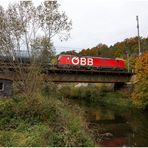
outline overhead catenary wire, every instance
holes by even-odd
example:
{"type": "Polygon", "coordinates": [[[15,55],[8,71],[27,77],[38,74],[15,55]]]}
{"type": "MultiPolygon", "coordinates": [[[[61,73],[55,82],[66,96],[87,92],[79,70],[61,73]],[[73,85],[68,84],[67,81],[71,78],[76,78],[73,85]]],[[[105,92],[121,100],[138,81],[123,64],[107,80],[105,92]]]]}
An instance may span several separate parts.
{"type": "Polygon", "coordinates": [[[64,49],[73,50],[77,49],[82,50],[82,49],[86,49],[88,48],[76,47],[67,47],[57,46],[53,46],[57,49],[64,49]]]}

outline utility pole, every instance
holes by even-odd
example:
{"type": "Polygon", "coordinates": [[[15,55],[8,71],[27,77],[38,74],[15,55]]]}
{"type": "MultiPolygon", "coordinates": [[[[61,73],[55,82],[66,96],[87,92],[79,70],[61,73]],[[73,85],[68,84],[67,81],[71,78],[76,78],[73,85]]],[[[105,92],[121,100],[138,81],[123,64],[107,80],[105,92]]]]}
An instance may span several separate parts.
{"type": "Polygon", "coordinates": [[[127,52],[127,58],[128,62],[127,60],[128,64],[128,73],[130,70],[130,65],[129,56],[129,52],[127,52]]]}
{"type": "Polygon", "coordinates": [[[138,39],[138,47],[139,51],[139,55],[140,57],[141,53],[140,41],[139,28],[139,19],[137,15],[136,17],[137,23],[137,27],[138,39]]]}

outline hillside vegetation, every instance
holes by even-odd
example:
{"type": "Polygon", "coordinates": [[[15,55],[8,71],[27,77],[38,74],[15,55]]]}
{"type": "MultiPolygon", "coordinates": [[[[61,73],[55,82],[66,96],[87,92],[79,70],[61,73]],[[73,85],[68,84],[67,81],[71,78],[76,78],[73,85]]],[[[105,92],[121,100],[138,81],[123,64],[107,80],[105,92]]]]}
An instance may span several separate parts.
{"type": "MultiPolygon", "coordinates": [[[[86,49],[83,49],[78,52],[76,52],[75,50],[63,52],[61,53],[65,54],[82,55],[96,56],[109,57],[114,57],[112,58],[118,57],[123,58],[127,58],[127,53],[128,53],[130,57],[136,57],[138,54],[138,38],[136,37],[131,37],[133,38],[128,38],[123,41],[115,43],[114,45],[109,46],[105,44],[99,43],[101,44],[99,44],[94,47],[86,49]]],[[[148,51],[148,38],[142,38],[142,37],[140,38],[141,42],[141,51],[143,52],[148,51]]]]}

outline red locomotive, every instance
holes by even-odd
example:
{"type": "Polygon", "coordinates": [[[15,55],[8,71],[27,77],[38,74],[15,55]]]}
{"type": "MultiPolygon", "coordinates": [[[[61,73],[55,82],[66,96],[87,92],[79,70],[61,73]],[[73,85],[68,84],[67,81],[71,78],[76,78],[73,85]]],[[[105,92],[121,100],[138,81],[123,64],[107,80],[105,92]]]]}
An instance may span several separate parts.
{"type": "Polygon", "coordinates": [[[101,69],[117,69],[122,70],[126,69],[125,62],[123,59],[115,59],[99,57],[86,56],[82,56],[68,55],[60,55],[58,59],[58,64],[62,66],[66,66],[83,67],[88,68],[92,67],[90,68],[101,69]]]}

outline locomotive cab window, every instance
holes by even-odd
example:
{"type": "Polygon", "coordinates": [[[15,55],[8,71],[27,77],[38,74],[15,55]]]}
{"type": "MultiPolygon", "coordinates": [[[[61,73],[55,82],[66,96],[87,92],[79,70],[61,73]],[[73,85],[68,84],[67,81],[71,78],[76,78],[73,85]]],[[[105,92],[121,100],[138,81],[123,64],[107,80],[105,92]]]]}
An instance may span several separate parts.
{"type": "Polygon", "coordinates": [[[3,91],[4,89],[4,83],[0,82],[0,91],[3,91]]]}

